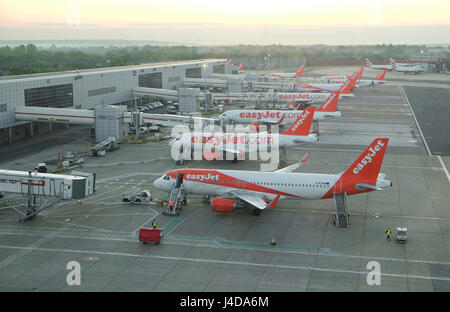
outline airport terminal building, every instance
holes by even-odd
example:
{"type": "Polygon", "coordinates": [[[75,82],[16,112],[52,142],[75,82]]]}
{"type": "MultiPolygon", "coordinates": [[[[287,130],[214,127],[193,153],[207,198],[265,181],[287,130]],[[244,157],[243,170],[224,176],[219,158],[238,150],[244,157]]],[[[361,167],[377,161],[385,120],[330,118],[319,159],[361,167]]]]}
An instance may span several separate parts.
{"type": "Polygon", "coordinates": [[[17,122],[14,117],[15,107],[22,106],[52,107],[61,108],[91,109],[95,107],[113,104],[126,104],[133,100],[133,88],[138,87],[173,89],[180,87],[183,78],[204,78],[213,73],[226,74],[231,73],[231,67],[226,66],[226,59],[204,59],[200,60],[179,61],[119,67],[104,68],[54,73],[49,73],[15,76],[0,77],[0,144],[9,141],[25,136],[31,130],[26,126],[27,122],[17,122]]]}

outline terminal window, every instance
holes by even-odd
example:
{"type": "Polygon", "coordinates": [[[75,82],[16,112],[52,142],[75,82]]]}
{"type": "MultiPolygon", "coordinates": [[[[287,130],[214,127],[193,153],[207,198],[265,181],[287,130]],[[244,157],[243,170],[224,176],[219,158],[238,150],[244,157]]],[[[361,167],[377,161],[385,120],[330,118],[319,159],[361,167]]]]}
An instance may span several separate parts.
{"type": "Polygon", "coordinates": [[[88,95],[89,97],[93,96],[102,95],[110,93],[115,93],[116,91],[116,87],[106,87],[108,88],[103,88],[91,90],[88,90],[88,95]]]}
{"type": "Polygon", "coordinates": [[[225,65],[223,64],[221,65],[214,65],[213,68],[213,73],[220,74],[225,74],[225,65]]]}
{"type": "Polygon", "coordinates": [[[6,112],[7,110],[7,104],[0,104],[0,112],[6,112]]]}
{"type": "Polygon", "coordinates": [[[45,87],[25,89],[25,106],[48,107],[69,107],[73,106],[73,84],[63,84],[65,85],[60,85],[45,87]]]}
{"type": "Polygon", "coordinates": [[[143,74],[139,75],[139,87],[158,88],[162,88],[162,72],[157,73],[143,74]]]}
{"type": "Polygon", "coordinates": [[[198,68],[186,69],[186,78],[201,78],[201,69],[199,66],[198,68]]]}

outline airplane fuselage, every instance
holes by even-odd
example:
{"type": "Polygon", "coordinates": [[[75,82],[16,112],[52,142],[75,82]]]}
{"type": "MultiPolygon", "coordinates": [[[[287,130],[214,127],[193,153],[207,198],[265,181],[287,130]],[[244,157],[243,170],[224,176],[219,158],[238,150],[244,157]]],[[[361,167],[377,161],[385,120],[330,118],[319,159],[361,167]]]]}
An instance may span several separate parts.
{"type": "MultiPolygon", "coordinates": [[[[228,197],[229,192],[235,190],[244,190],[248,192],[261,193],[265,194],[270,200],[279,195],[283,198],[324,199],[333,197],[333,192],[340,192],[345,189],[348,195],[367,192],[370,190],[364,189],[358,189],[354,181],[343,181],[340,179],[342,175],[301,173],[287,173],[229,170],[193,169],[180,169],[171,171],[165,175],[170,178],[161,177],[154,182],[155,187],[168,192],[172,189],[178,173],[183,173],[183,190],[184,194],[206,195],[222,197],[228,197]]],[[[384,188],[391,186],[391,181],[378,178],[376,184],[377,187],[384,188]]],[[[359,180],[358,184],[365,181],[359,180]]]]}
{"type": "MultiPolygon", "coordinates": [[[[234,122],[238,124],[261,123],[269,123],[273,124],[277,123],[281,120],[281,125],[291,124],[300,116],[303,111],[301,110],[290,111],[282,110],[229,110],[219,116],[224,122],[234,122]]],[[[319,121],[331,118],[342,117],[342,113],[338,111],[334,112],[317,111],[317,109],[314,113],[313,120],[319,121]]]]}
{"type": "Polygon", "coordinates": [[[280,147],[288,147],[297,145],[301,143],[310,142],[317,142],[318,138],[316,134],[311,134],[303,136],[293,135],[274,134],[265,132],[255,133],[246,132],[236,133],[216,133],[201,132],[197,133],[185,133],[172,142],[172,145],[175,150],[179,150],[180,145],[191,146],[191,149],[197,148],[200,149],[204,148],[222,150],[233,150],[237,152],[256,152],[257,150],[280,147]]]}

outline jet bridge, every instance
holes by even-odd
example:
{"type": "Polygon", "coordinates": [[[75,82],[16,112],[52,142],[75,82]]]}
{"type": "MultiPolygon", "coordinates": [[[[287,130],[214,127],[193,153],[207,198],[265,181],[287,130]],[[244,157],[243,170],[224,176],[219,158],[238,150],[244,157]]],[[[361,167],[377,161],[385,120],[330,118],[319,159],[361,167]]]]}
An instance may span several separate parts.
{"type": "Polygon", "coordinates": [[[28,205],[25,217],[20,220],[25,221],[47,208],[44,203],[41,207],[37,207],[36,199],[39,197],[46,198],[52,197],[61,200],[81,199],[95,193],[95,173],[77,172],[66,175],[61,174],[41,173],[32,171],[0,170],[0,192],[19,194],[28,198],[28,205]]]}
{"type": "MultiPolygon", "coordinates": [[[[263,102],[276,103],[298,102],[321,103],[326,100],[329,94],[327,93],[313,92],[271,92],[258,92],[224,93],[212,93],[212,101],[217,100],[235,101],[244,102],[263,102]]],[[[180,101],[179,91],[160,89],[156,89],[139,87],[134,89],[134,95],[139,96],[148,96],[159,97],[167,99],[180,101]]],[[[199,101],[205,101],[207,93],[197,92],[195,99],[199,101]]],[[[353,94],[340,94],[340,98],[347,97],[353,97],[353,94]]]]}

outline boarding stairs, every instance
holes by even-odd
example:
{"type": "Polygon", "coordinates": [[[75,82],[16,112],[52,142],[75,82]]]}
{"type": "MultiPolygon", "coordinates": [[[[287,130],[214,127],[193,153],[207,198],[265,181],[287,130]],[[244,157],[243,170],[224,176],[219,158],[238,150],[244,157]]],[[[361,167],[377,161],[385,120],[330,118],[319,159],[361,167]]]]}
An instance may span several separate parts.
{"type": "Polygon", "coordinates": [[[333,195],[335,206],[336,211],[334,223],[335,223],[336,227],[344,228],[345,227],[349,227],[349,217],[347,203],[347,194],[346,192],[342,193],[334,192],[333,195]]]}
{"type": "Polygon", "coordinates": [[[183,173],[179,173],[177,176],[176,181],[174,185],[170,194],[166,209],[163,213],[163,215],[170,216],[179,216],[182,209],[183,204],[185,204],[185,200],[186,200],[183,194],[183,173]],[[172,206],[170,206],[170,202],[173,202],[172,206]]]}

